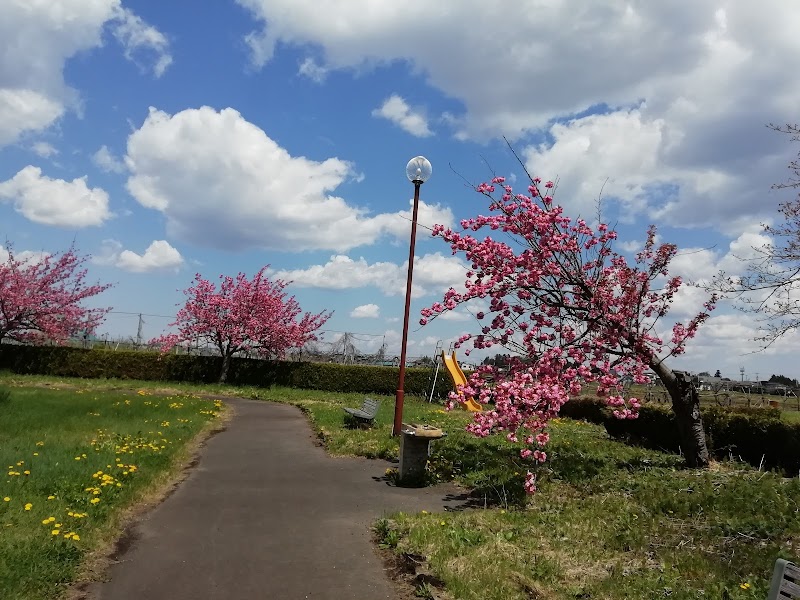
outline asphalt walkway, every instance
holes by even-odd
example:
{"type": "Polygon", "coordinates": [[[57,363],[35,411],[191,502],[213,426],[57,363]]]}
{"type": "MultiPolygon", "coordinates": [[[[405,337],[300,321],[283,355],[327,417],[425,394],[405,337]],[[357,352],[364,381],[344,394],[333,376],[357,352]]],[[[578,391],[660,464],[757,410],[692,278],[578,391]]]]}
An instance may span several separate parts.
{"type": "Polygon", "coordinates": [[[383,477],[390,463],[375,460],[331,458],[314,441],[314,435],[304,415],[293,406],[246,400],[230,400],[235,412],[226,429],[209,440],[192,472],[166,500],[143,517],[131,530],[133,543],[109,570],[107,581],[90,586],[87,596],[97,600],[216,600],[261,599],[372,600],[397,598],[397,592],[371,542],[370,523],[391,511],[440,511],[464,506],[465,498],[453,487],[413,489],[393,487],[383,477]]]}

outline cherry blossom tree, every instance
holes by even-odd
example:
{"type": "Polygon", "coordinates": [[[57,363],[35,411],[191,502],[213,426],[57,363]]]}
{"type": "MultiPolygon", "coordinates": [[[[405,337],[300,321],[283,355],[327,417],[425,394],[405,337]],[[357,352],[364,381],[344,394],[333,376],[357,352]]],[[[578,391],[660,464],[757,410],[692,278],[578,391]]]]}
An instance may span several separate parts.
{"type": "Polygon", "coordinates": [[[72,246],[64,253],[17,256],[9,243],[5,249],[6,258],[0,265],[0,342],[5,339],[26,343],[63,343],[72,336],[91,333],[103,321],[110,308],[87,308],[82,305],[83,301],[99,294],[111,285],[87,285],[86,280],[87,271],[83,266],[88,258],[78,255],[72,246]]]}
{"type": "MultiPolygon", "coordinates": [[[[665,335],[658,322],[666,316],[683,281],[669,275],[668,268],[678,249],[672,244],[656,244],[656,227],[648,229],[646,243],[632,264],[611,248],[617,234],[604,223],[593,227],[581,219],[571,220],[553,200],[554,183],[531,177],[527,193],[515,193],[502,176],[474,188],[489,199],[490,214],[461,221],[462,232],[436,225],[434,235],[442,237],[451,247],[453,254],[463,253],[471,268],[467,273],[463,293],[450,288],[441,301],[422,311],[421,325],[462,304],[472,309],[481,326],[480,333],[462,335],[456,346],[470,343],[473,349],[489,349],[499,345],[513,353],[506,366],[484,365],[474,371],[465,387],[450,396],[450,407],[465,397],[473,397],[488,406],[486,411],[477,413],[467,429],[481,437],[501,429],[511,441],[523,443],[522,457],[537,463],[546,461],[547,426],[570,396],[579,394],[586,383],[595,383],[597,395],[605,399],[618,418],[636,418],[641,401],[621,394],[623,379],[646,383],[646,369],[652,369],[668,389],[680,431],[682,448],[689,466],[707,466],[708,456],[697,393],[688,377],[669,368],[665,359],[684,353],[685,345],[715,306],[716,298],[710,295],[704,310],[686,323],[675,323],[665,335]],[[474,233],[486,231],[490,234],[480,239],[474,233]]],[[[529,471],[524,485],[529,492],[535,491],[535,474],[529,471]]]]}
{"type": "Polygon", "coordinates": [[[288,349],[302,346],[307,342],[317,340],[315,333],[330,317],[332,312],[309,313],[301,314],[301,309],[295,298],[284,291],[288,283],[281,280],[272,281],[265,274],[268,267],[264,266],[250,281],[242,272],[235,278],[222,275],[219,289],[199,274],[195,275],[194,284],[183,293],[189,298],[170,327],[178,327],[178,332],[162,336],[152,341],[166,351],[183,342],[195,343],[204,342],[217,348],[223,359],[219,382],[226,380],[232,357],[241,352],[252,352],[267,358],[282,358],[288,349]]]}

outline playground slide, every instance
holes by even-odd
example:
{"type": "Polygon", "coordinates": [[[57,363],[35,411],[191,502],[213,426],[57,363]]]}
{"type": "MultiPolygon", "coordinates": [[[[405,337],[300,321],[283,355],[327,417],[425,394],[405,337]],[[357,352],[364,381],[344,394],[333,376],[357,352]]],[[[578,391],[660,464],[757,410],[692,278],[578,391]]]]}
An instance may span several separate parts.
{"type": "MultiPolygon", "coordinates": [[[[442,359],[445,366],[453,381],[454,386],[465,385],[467,382],[466,378],[456,359],[456,352],[454,351],[451,356],[447,356],[443,350],[442,352],[442,359]]],[[[481,404],[476,401],[471,397],[462,402],[462,407],[469,411],[474,412],[481,411],[483,410],[481,404]]]]}

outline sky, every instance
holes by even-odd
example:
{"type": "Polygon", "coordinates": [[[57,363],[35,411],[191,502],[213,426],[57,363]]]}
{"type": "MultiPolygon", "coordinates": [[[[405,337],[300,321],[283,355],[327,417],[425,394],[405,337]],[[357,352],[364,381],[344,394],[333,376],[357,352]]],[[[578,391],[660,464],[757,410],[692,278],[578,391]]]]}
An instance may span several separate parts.
{"type": "MultiPolygon", "coordinates": [[[[477,331],[477,321],[464,309],[420,328],[418,310],[440,299],[446,289],[463,283],[465,263],[425,228],[487,213],[486,201],[468,187],[502,173],[522,185],[523,173],[506,140],[532,174],[559,181],[556,199],[570,216],[596,217],[602,191],[602,220],[617,224],[620,252],[636,252],[650,223],[658,225],[660,238],[682,248],[670,272],[700,282],[722,269],[734,274],[765,239],[761,225],[777,220],[777,206],[796,194],[770,188],[788,177],[787,165],[799,147],[765,126],[799,121],[800,5],[785,0],[673,0],[658,3],[641,0],[460,0],[387,2],[382,0],[219,0],[215,2],[123,0],[0,0],[0,234],[18,252],[61,252],[73,245],[88,257],[89,281],[115,284],[93,302],[114,309],[98,334],[135,338],[141,313],[145,340],[165,332],[196,272],[215,282],[220,275],[253,274],[267,264],[273,277],[285,279],[305,311],[334,310],[323,339],[332,344],[342,332],[354,333],[358,349],[372,353],[385,342],[389,353],[399,355],[413,190],[404,173],[407,160],[422,154],[433,164],[433,176],[421,187],[408,355],[433,355],[439,340],[445,348],[462,333],[477,331]]],[[[800,336],[792,333],[763,353],[758,351],[756,319],[722,304],[673,367],[752,379],[778,374],[800,378],[800,336]]],[[[671,321],[694,316],[704,299],[700,289],[685,289],[676,300],[671,321]]]]}

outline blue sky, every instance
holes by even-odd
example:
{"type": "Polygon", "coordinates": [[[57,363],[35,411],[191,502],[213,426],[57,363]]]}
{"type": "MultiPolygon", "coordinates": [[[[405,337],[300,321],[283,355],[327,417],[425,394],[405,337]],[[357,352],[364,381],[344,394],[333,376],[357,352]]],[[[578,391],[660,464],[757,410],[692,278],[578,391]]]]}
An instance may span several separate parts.
{"type": "MultiPolygon", "coordinates": [[[[652,3],[607,0],[590,4],[577,0],[421,2],[274,0],[224,0],[212,3],[99,0],[0,0],[0,232],[20,252],[58,252],[72,244],[91,257],[90,278],[116,285],[96,301],[115,310],[100,331],[115,337],[135,336],[139,313],[145,314],[144,337],[160,335],[196,272],[214,280],[221,274],[252,273],[268,263],[275,275],[294,281],[291,288],[306,311],[336,310],[326,329],[363,334],[358,347],[372,352],[385,340],[391,353],[399,351],[412,186],[403,175],[407,160],[422,153],[433,163],[433,177],[422,187],[420,224],[453,223],[486,210],[482,198],[465,187],[461,176],[476,183],[498,173],[522,175],[502,138],[507,137],[533,174],[560,181],[557,199],[571,215],[593,216],[599,190],[604,189],[603,217],[619,224],[620,248],[635,251],[650,223],[656,223],[663,238],[685,248],[672,272],[697,280],[742,269],[737,258],[764,242],[759,225],[775,217],[777,204],[793,194],[770,190],[798,149],[764,124],[796,122],[800,83],[787,75],[800,58],[800,7],[778,0],[758,4],[707,0],[652,3]]],[[[757,322],[722,306],[676,366],[738,378],[742,365],[750,377],[780,373],[800,378],[796,355],[800,342],[794,333],[766,353],[752,354],[757,322]]],[[[422,229],[416,252],[413,315],[462,281],[462,265],[440,241],[427,239],[422,229]]],[[[477,327],[464,311],[411,333],[410,355],[431,355],[435,347],[477,327]]],[[[697,290],[687,290],[677,300],[675,317],[690,316],[703,300],[697,290]]]]}

